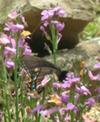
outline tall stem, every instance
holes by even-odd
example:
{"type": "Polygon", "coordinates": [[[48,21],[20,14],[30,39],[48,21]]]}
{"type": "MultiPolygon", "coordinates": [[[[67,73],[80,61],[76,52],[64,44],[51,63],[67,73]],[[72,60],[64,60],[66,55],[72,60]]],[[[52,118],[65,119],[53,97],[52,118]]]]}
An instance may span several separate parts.
{"type": "Polygon", "coordinates": [[[9,107],[8,101],[7,88],[8,84],[7,86],[7,72],[6,67],[4,63],[4,61],[3,50],[4,50],[2,46],[1,49],[2,55],[1,53],[2,57],[0,58],[1,60],[3,72],[2,75],[4,84],[3,91],[4,105],[3,109],[4,111],[4,121],[7,122],[7,119],[6,112],[7,110],[8,117],[8,121],[11,122],[11,117],[9,107]]]}
{"type": "Polygon", "coordinates": [[[55,28],[54,25],[51,25],[51,35],[52,39],[51,37],[52,40],[51,41],[53,49],[53,59],[55,66],[57,64],[56,57],[57,50],[58,48],[57,37],[57,33],[55,28]]]}

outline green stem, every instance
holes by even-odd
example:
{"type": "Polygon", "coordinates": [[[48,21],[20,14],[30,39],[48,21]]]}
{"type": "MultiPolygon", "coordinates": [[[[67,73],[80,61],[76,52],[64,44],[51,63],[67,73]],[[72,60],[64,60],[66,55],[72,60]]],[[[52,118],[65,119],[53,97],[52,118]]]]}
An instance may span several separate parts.
{"type": "MultiPolygon", "coordinates": [[[[14,76],[15,86],[16,98],[15,102],[16,114],[16,122],[18,122],[19,114],[18,101],[19,101],[18,96],[18,91],[19,81],[18,72],[19,58],[19,52],[18,41],[16,43],[16,51],[15,64],[14,76]]],[[[16,36],[16,40],[18,40],[18,36],[17,34],[16,36]]]]}
{"type": "MultiPolygon", "coordinates": [[[[6,112],[7,110],[8,117],[8,121],[11,122],[11,118],[10,111],[8,103],[7,89],[8,84],[7,86],[7,72],[4,62],[4,58],[2,53],[1,61],[2,63],[3,73],[2,74],[4,83],[3,92],[4,101],[4,105],[3,109],[4,111],[4,121],[7,122],[7,119],[6,112]]],[[[1,52],[4,52],[2,51],[4,50],[2,46],[1,52]]]]}
{"type": "Polygon", "coordinates": [[[56,59],[56,55],[58,47],[57,38],[57,32],[54,26],[55,25],[51,25],[51,35],[52,39],[51,37],[52,40],[51,41],[53,49],[53,55],[52,53],[53,57],[54,63],[56,66],[57,62],[56,59]]]}

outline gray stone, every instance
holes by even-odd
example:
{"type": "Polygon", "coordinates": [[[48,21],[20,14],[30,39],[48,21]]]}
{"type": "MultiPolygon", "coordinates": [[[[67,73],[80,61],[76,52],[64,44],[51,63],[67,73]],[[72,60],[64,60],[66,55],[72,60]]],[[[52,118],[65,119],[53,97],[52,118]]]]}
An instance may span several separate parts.
{"type": "MultiPolygon", "coordinates": [[[[42,10],[50,8],[52,6],[56,6],[56,5],[60,6],[66,10],[68,16],[64,16],[66,17],[62,18],[62,21],[64,21],[66,26],[63,32],[63,36],[61,41],[60,48],[67,48],[65,47],[71,48],[75,46],[78,42],[78,33],[82,31],[85,26],[94,18],[95,13],[95,9],[97,5],[95,1],[94,3],[94,0],[83,0],[85,1],[79,0],[40,0],[42,1],[36,0],[22,0],[18,1],[14,0],[0,0],[0,23],[2,24],[7,17],[7,16],[11,11],[16,9],[21,11],[22,13],[25,17],[28,24],[28,28],[26,28],[32,32],[33,32],[33,44],[34,46],[37,40],[42,40],[41,33],[40,31],[39,33],[40,17],[40,13],[42,10]]],[[[99,2],[100,4],[100,1],[99,2]]]]}
{"type": "MultiPolygon", "coordinates": [[[[68,70],[74,68],[72,69],[76,69],[76,71],[78,70],[79,66],[79,64],[83,61],[84,61],[87,67],[91,69],[92,69],[93,65],[97,62],[96,57],[100,57],[100,37],[99,37],[97,38],[96,38],[89,40],[81,42],[74,48],[69,50],[67,49],[59,51],[57,55],[57,63],[58,67],[59,67],[64,70],[68,70]]],[[[51,56],[46,56],[45,59],[51,62],[53,62],[53,60],[51,56]]]]}

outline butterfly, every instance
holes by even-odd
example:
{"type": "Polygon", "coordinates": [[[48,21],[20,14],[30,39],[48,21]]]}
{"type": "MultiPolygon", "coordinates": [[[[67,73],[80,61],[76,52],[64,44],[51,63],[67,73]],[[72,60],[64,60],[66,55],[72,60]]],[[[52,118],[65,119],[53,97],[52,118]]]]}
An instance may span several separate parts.
{"type": "Polygon", "coordinates": [[[28,89],[28,91],[36,90],[38,93],[42,93],[40,92],[43,91],[44,87],[37,87],[40,83],[41,85],[41,82],[43,79],[45,75],[54,74],[55,74],[58,79],[61,74],[61,70],[53,64],[49,62],[44,60],[41,58],[34,56],[23,56],[22,60],[21,61],[21,67],[24,68],[25,72],[26,70],[26,75],[24,76],[28,77],[25,79],[27,79],[25,85],[26,83],[26,89],[28,89]]]}

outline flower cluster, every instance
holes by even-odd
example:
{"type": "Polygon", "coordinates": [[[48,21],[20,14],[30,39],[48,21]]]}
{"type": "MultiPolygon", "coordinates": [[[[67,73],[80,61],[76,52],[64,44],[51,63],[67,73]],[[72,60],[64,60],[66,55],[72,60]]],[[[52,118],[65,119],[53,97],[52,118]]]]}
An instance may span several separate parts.
{"type": "Polygon", "coordinates": [[[54,26],[57,32],[58,39],[57,37],[58,41],[59,42],[62,36],[60,32],[64,29],[64,23],[61,22],[56,19],[59,17],[64,17],[65,15],[65,11],[60,7],[55,7],[47,10],[43,10],[41,13],[41,18],[42,26],[41,24],[40,28],[43,32],[48,40],[49,38],[48,39],[49,35],[46,30],[47,27],[51,28],[51,26],[54,26]]]}
{"type": "Polygon", "coordinates": [[[4,30],[4,34],[3,31],[0,35],[0,46],[2,47],[2,51],[4,58],[6,67],[10,69],[14,68],[14,58],[17,54],[15,53],[20,53],[17,55],[31,55],[31,50],[27,43],[25,41],[25,36],[22,35],[24,34],[21,34],[23,31],[25,23],[26,25],[24,17],[20,15],[19,17],[22,23],[23,24],[19,24],[17,21],[18,13],[15,11],[14,11],[8,15],[8,20],[5,24],[4,30]],[[20,52],[17,52],[17,50],[20,50],[20,52]]]}

